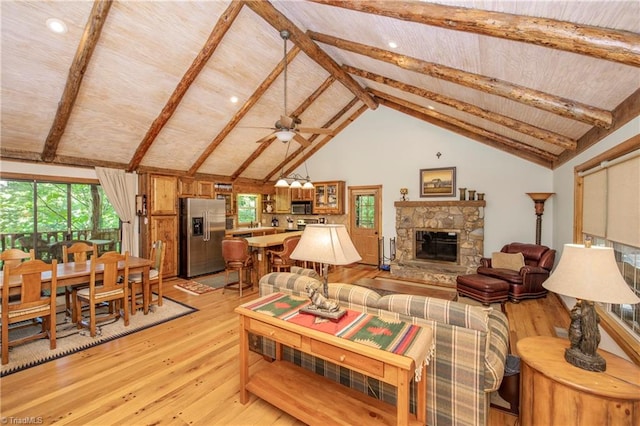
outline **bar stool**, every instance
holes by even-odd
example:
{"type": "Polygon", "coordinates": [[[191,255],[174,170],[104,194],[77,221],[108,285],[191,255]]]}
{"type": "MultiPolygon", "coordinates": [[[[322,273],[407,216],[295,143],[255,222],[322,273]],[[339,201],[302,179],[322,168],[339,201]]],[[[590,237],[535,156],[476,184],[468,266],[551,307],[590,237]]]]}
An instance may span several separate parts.
{"type": "Polygon", "coordinates": [[[240,298],[244,289],[253,287],[252,273],[255,271],[252,252],[249,249],[248,241],[242,237],[225,237],[222,241],[222,253],[225,263],[225,271],[226,275],[225,284],[223,291],[227,288],[231,288],[239,291],[240,298]],[[229,271],[238,271],[238,282],[229,283],[229,271]],[[249,274],[249,283],[245,282],[247,271],[249,274]]]}

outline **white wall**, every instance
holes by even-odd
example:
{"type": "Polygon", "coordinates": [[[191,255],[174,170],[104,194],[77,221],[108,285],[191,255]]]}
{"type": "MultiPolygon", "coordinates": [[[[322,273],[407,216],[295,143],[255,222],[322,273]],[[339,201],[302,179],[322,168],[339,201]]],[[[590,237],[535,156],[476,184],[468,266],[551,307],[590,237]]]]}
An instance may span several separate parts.
{"type": "MultiPolygon", "coordinates": [[[[525,192],[553,192],[553,174],[550,170],[457,134],[381,106],[376,110],[368,111],[321,149],[307,163],[309,174],[314,181],[335,180],[346,180],[347,186],[368,185],[383,185],[383,235],[386,241],[395,236],[395,211],[394,202],[400,199],[399,188],[408,187],[410,200],[435,200],[458,199],[457,192],[454,198],[419,198],[419,183],[420,169],[456,166],[457,176],[456,188],[463,187],[485,193],[485,254],[500,250],[504,244],[515,241],[526,242],[535,242],[535,221],[534,203],[525,192]],[[437,151],[443,153],[439,160],[436,155],[437,151]]],[[[555,201],[553,197],[546,202],[542,228],[542,244],[553,245],[553,208],[555,201]]]]}

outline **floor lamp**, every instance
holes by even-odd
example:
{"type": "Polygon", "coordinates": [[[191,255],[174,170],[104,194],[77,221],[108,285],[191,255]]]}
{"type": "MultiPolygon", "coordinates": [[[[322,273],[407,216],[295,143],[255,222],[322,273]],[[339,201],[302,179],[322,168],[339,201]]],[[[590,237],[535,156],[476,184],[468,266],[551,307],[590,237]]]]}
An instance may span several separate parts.
{"type": "Polygon", "coordinates": [[[541,245],[541,236],[542,216],[544,212],[544,205],[546,200],[555,193],[548,193],[538,192],[536,193],[527,193],[535,203],[535,213],[537,217],[536,222],[536,239],[535,241],[537,245],[541,245]]]}

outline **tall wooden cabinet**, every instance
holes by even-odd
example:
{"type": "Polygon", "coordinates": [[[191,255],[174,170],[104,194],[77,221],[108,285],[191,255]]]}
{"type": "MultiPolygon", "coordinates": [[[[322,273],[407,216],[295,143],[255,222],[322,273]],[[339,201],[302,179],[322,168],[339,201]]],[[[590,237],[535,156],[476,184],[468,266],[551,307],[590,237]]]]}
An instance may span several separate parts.
{"type": "MultiPolygon", "coordinates": [[[[141,233],[141,239],[144,243],[141,255],[147,256],[149,252],[152,241],[161,239],[165,242],[164,275],[168,277],[177,275],[178,270],[178,180],[176,176],[152,175],[141,175],[140,187],[143,192],[148,194],[149,218],[142,218],[141,233]]],[[[183,187],[180,189],[188,189],[183,187]]]]}

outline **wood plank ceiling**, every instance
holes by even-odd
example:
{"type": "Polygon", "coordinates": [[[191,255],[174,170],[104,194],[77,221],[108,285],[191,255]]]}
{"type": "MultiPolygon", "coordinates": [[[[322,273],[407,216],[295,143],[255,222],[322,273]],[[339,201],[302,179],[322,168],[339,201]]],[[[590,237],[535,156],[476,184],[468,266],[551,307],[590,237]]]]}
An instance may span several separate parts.
{"type": "Polygon", "coordinates": [[[100,166],[192,176],[208,175],[264,183],[294,170],[369,108],[389,107],[546,167],[555,168],[640,114],[640,1],[491,1],[445,0],[435,3],[423,1],[316,1],[156,1],[35,2],[1,1],[2,83],[1,158],[80,166],[100,166]],[[298,117],[300,131],[288,145],[277,141],[271,130],[281,115],[298,117]],[[50,17],[64,20],[68,31],[54,35],[44,24],[50,17]],[[285,68],[282,29],[289,30],[285,68]],[[308,133],[308,127],[329,129],[308,133]]]}

